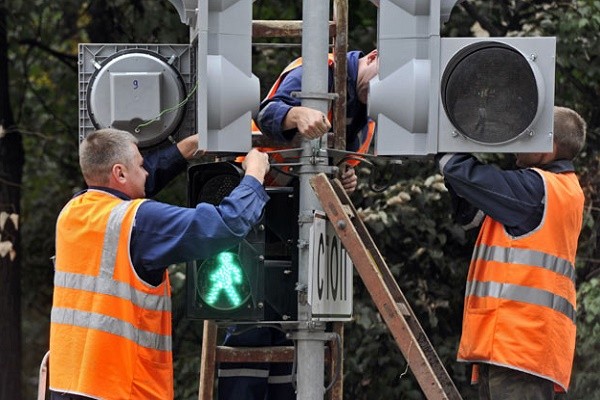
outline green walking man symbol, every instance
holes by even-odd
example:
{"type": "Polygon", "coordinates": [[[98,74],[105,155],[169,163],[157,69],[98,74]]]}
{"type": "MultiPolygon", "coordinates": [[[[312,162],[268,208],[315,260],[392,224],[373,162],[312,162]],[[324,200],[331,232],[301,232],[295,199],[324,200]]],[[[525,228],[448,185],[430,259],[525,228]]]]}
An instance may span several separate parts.
{"type": "Polygon", "coordinates": [[[239,261],[237,255],[231,252],[224,252],[219,254],[212,260],[211,265],[207,270],[209,287],[205,297],[203,296],[206,303],[216,307],[218,302],[228,304],[220,308],[235,308],[240,306],[246,298],[242,298],[244,279],[244,273],[239,261]]]}

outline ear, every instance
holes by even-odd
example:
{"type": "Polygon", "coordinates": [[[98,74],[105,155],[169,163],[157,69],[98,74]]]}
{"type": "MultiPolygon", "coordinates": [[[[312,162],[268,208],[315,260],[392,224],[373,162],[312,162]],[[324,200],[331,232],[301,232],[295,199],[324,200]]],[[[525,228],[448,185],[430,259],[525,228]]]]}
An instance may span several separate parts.
{"type": "Polygon", "coordinates": [[[367,54],[367,58],[368,64],[369,64],[374,61],[375,61],[378,56],[378,51],[376,48],[369,53],[367,54]]]}
{"type": "Polygon", "coordinates": [[[122,184],[126,182],[126,169],[124,165],[122,164],[116,164],[112,166],[111,174],[114,181],[120,184],[122,184]]]}

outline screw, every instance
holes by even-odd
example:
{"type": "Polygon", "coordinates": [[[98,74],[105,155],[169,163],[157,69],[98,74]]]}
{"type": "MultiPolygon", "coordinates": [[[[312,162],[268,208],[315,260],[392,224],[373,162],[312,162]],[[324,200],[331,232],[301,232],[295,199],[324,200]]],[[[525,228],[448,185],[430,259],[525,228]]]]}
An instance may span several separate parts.
{"type": "Polygon", "coordinates": [[[530,59],[532,62],[536,61],[537,57],[537,55],[536,54],[532,54],[530,55],[530,59]]]}
{"type": "Polygon", "coordinates": [[[346,227],[346,222],[343,220],[341,220],[337,222],[337,225],[340,229],[344,230],[346,227]]]}
{"type": "Polygon", "coordinates": [[[451,137],[456,137],[458,136],[458,132],[455,130],[453,130],[451,134],[453,136],[451,137]]]}

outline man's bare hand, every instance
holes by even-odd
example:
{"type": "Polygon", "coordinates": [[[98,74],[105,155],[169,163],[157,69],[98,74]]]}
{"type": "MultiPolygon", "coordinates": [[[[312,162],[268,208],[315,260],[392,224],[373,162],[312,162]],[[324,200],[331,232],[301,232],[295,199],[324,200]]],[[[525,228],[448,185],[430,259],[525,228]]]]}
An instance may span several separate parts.
{"type": "Polygon", "coordinates": [[[350,194],[354,192],[357,186],[358,180],[354,168],[349,166],[345,166],[346,169],[341,172],[340,176],[340,180],[343,187],[347,194],[350,194]]]}
{"type": "Polygon", "coordinates": [[[202,156],[206,151],[202,149],[199,149],[198,136],[196,133],[185,138],[176,144],[182,156],[187,160],[190,160],[197,156],[202,156]]]}
{"type": "Polygon", "coordinates": [[[242,163],[242,167],[245,171],[246,175],[254,176],[260,183],[263,183],[265,175],[269,171],[270,167],[269,163],[268,154],[260,151],[256,149],[253,149],[249,151],[242,163]]]}
{"type": "Polygon", "coordinates": [[[310,140],[319,138],[320,137],[331,129],[331,125],[324,114],[317,110],[307,107],[297,106],[290,109],[283,122],[283,126],[284,130],[296,128],[302,137],[310,140]]]}

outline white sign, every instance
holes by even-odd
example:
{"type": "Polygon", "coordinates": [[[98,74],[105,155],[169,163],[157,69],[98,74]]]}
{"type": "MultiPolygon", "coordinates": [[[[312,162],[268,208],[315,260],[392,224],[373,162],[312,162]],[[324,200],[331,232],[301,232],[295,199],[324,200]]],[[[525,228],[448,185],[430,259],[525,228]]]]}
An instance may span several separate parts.
{"type": "Polygon", "coordinates": [[[313,224],[310,231],[308,283],[308,301],[311,307],[312,319],[323,321],[346,321],[352,319],[353,283],[353,265],[349,256],[336,234],[334,229],[322,211],[315,211],[313,224]]]}

